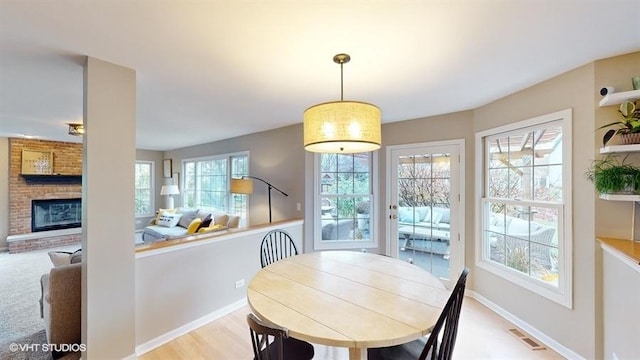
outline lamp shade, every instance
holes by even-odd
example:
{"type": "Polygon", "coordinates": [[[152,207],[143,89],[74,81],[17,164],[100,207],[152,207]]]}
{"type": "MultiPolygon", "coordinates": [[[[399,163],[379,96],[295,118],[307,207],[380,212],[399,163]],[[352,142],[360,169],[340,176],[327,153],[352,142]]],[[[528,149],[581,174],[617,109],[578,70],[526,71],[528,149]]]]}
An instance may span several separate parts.
{"type": "Polygon", "coordinates": [[[232,179],[231,182],[231,193],[242,194],[252,194],[253,192],[253,181],[250,179],[232,179]]]}
{"type": "Polygon", "coordinates": [[[353,101],[335,101],[315,105],[305,110],[304,115],[304,146],[307,151],[323,153],[355,153],[372,151],[380,148],[381,140],[381,110],[376,106],[368,103],[353,101]]]}
{"type": "Polygon", "coordinates": [[[163,185],[161,189],[161,191],[160,195],[176,195],[180,193],[177,185],[163,185]]]}

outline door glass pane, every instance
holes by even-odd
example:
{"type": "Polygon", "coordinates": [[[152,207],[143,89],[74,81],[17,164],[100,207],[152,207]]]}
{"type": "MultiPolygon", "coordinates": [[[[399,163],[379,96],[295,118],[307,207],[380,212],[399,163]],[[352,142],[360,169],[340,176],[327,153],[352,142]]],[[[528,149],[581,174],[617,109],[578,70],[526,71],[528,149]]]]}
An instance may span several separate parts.
{"type": "Polygon", "coordinates": [[[398,246],[398,257],[419,266],[437,276],[448,280],[450,268],[449,260],[450,252],[450,197],[451,169],[450,154],[417,154],[409,156],[402,156],[398,157],[397,189],[398,207],[397,212],[398,246]]]}

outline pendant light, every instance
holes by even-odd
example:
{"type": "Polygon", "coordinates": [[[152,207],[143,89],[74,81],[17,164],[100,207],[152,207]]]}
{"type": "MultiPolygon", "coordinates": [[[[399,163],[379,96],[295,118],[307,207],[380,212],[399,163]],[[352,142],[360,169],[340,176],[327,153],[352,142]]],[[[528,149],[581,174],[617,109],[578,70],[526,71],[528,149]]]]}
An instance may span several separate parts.
{"type": "Polygon", "coordinates": [[[381,140],[381,110],[376,106],[368,103],[356,101],[343,101],[343,64],[350,62],[350,56],[346,54],[336,54],[333,59],[335,63],[340,64],[341,80],[341,94],[340,101],[326,102],[309,107],[304,112],[304,146],[307,151],[322,153],[355,153],[372,151],[380,148],[381,140]]]}

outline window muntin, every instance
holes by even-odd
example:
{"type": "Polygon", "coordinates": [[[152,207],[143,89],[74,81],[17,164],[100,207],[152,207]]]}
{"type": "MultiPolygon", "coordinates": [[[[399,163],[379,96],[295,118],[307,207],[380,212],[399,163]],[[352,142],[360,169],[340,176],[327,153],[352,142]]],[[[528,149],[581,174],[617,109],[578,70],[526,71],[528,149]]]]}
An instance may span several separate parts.
{"type": "Polygon", "coordinates": [[[342,248],[351,246],[359,247],[372,242],[372,228],[370,222],[373,217],[372,174],[372,153],[358,153],[354,154],[318,154],[319,168],[317,172],[318,186],[316,218],[320,225],[319,230],[320,234],[315,237],[321,240],[315,243],[317,248],[342,248]]]}
{"type": "Polygon", "coordinates": [[[247,224],[247,199],[246,195],[230,193],[230,181],[232,177],[240,177],[248,174],[248,154],[228,154],[211,157],[185,160],[183,161],[184,185],[182,190],[183,196],[183,206],[188,207],[220,212],[241,216],[241,227],[247,224]]]}
{"type": "Polygon", "coordinates": [[[566,142],[570,137],[571,111],[563,111],[488,131],[477,136],[483,156],[483,183],[480,204],[481,217],[480,224],[479,266],[559,303],[571,308],[571,255],[570,216],[567,212],[570,202],[569,188],[571,171],[570,160],[570,144],[566,142]]]}
{"type": "Polygon", "coordinates": [[[153,162],[149,161],[136,161],[135,166],[135,214],[137,217],[150,216],[154,214],[153,195],[153,162]]]}

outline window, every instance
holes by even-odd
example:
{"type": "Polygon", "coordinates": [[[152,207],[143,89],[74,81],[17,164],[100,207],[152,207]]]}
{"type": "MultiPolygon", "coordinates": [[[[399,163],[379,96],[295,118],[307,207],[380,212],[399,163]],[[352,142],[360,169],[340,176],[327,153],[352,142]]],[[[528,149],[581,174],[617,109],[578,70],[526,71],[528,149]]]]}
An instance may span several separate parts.
{"type": "Polygon", "coordinates": [[[136,161],[135,168],[135,214],[137,217],[150,216],[154,215],[153,192],[153,162],[149,161],[136,161]]]}
{"type": "Polygon", "coordinates": [[[477,252],[479,266],[559,303],[571,308],[571,202],[570,198],[571,170],[570,158],[571,112],[567,110],[476,134],[476,144],[480,147],[477,152],[483,158],[477,163],[482,164],[477,173],[483,174],[479,203],[480,247],[477,252]]]}
{"type": "Polygon", "coordinates": [[[374,217],[374,203],[371,189],[376,185],[372,183],[372,175],[373,153],[357,153],[355,154],[317,154],[316,179],[315,223],[320,225],[316,227],[315,245],[316,249],[367,247],[377,246],[374,241],[372,221],[374,217]]]}
{"type": "Polygon", "coordinates": [[[182,165],[184,174],[183,199],[183,206],[226,213],[241,216],[241,226],[246,226],[247,216],[247,195],[241,194],[230,194],[230,177],[238,178],[244,175],[248,175],[248,153],[229,154],[196,159],[184,160],[182,165]]]}

